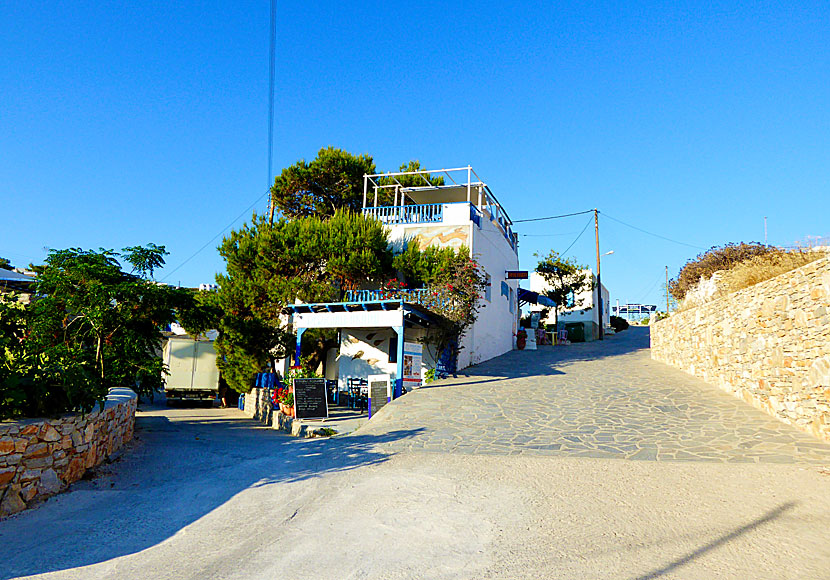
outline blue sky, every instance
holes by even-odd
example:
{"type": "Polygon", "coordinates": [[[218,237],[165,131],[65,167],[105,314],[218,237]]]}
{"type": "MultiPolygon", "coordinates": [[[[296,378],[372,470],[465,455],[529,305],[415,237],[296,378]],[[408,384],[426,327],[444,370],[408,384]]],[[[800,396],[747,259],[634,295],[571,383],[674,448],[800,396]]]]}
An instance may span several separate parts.
{"type": "MultiPolygon", "coordinates": [[[[699,250],[732,241],[763,241],[765,215],[771,244],[788,244],[830,234],[830,52],[828,3],[746,3],[706,7],[689,3],[457,3],[278,2],[278,34],[274,172],[329,145],[373,155],[379,168],[388,171],[415,157],[428,167],[473,165],[515,220],[598,208],[608,216],[689,245],[671,243],[601,217],[601,250],[615,252],[603,260],[603,278],[614,300],[660,304],[665,265],[672,275],[699,250]]],[[[103,3],[4,2],[0,9],[0,201],[5,224],[0,232],[0,254],[16,263],[40,262],[47,247],[121,247],[152,242],[165,245],[171,253],[161,278],[190,285],[211,281],[224,264],[214,249],[219,240],[171,273],[230,223],[241,224],[267,188],[268,2],[103,3]]],[[[522,267],[533,269],[533,252],[567,248],[586,224],[588,215],[519,225],[522,267]]],[[[587,265],[595,262],[591,227],[569,252],[587,265]]]]}

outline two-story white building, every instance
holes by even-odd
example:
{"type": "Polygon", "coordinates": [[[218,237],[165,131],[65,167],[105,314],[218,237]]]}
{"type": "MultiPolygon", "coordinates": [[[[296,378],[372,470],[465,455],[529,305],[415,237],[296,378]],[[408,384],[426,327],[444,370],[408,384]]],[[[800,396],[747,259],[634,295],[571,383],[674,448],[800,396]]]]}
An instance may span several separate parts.
{"type": "MultiPolygon", "coordinates": [[[[376,218],[388,227],[390,243],[402,251],[409,243],[417,243],[421,249],[431,246],[458,248],[466,246],[482,269],[487,281],[486,292],[480,302],[477,321],[461,336],[457,360],[458,369],[498,356],[512,349],[518,321],[518,282],[507,279],[506,273],[518,269],[518,236],[514,233],[511,219],[491,190],[469,166],[460,168],[365,175],[363,213],[376,218]],[[444,185],[434,185],[429,178],[441,175],[444,179],[444,185]],[[383,199],[393,199],[392,205],[380,205],[383,199]],[[418,179],[422,180],[424,185],[412,185],[418,179]]],[[[299,337],[308,328],[337,328],[340,332],[340,347],[335,366],[330,364],[326,374],[329,378],[378,374],[390,374],[400,384],[403,371],[405,345],[417,343],[429,330],[432,313],[418,304],[418,300],[389,300],[379,291],[366,290],[350,293],[346,302],[333,304],[299,304],[288,308],[293,326],[299,337]]],[[[425,348],[423,352],[423,368],[434,368],[442,353],[434,353],[425,348]]]]}

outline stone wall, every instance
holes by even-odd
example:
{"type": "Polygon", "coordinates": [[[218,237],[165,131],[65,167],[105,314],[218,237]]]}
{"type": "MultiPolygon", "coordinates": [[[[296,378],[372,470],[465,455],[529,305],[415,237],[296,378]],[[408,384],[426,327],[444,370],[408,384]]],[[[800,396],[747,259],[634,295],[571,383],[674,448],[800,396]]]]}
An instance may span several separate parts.
{"type": "Polygon", "coordinates": [[[272,419],[272,405],[271,398],[273,391],[269,389],[257,388],[253,388],[249,393],[242,395],[245,399],[243,413],[252,418],[270,424],[272,419]]]}
{"type": "Polygon", "coordinates": [[[0,422],[0,518],[22,510],[31,503],[57,493],[70,484],[80,479],[87,470],[98,465],[133,437],[134,423],[137,398],[133,390],[123,388],[111,390],[103,410],[96,409],[86,415],[72,414],[56,419],[33,419],[0,422]]]}
{"type": "Polygon", "coordinates": [[[651,358],[676,367],[719,387],[783,421],[830,443],[830,258],[824,258],[751,287],[677,313],[651,326],[651,358]]]}

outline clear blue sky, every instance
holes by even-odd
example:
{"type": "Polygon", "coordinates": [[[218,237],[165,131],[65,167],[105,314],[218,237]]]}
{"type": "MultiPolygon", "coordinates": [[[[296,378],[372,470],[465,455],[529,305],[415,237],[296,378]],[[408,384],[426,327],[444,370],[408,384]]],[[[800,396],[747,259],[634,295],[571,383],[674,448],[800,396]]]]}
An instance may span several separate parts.
{"type": "MultiPolygon", "coordinates": [[[[279,1],[274,172],[329,145],[373,155],[380,169],[391,170],[413,157],[430,167],[473,165],[516,220],[594,208],[640,228],[701,248],[733,241],[764,241],[764,216],[769,216],[769,243],[782,244],[830,234],[830,10],[827,3],[744,3],[707,8],[694,4],[410,2],[315,3],[279,1]]],[[[0,254],[18,264],[42,261],[47,247],[121,247],[154,241],[170,250],[165,277],[267,191],[268,1],[253,2],[187,2],[114,4],[110,2],[7,2],[0,5],[0,208],[0,254]]],[[[699,250],[649,236],[607,219],[601,219],[601,249],[615,251],[603,261],[603,278],[614,300],[660,303],[665,265],[672,275],[699,250]]],[[[534,268],[534,251],[564,250],[588,222],[588,215],[520,226],[522,267],[534,268]]],[[[215,250],[217,240],[167,279],[189,285],[211,281],[224,264],[215,250]]],[[[569,253],[589,265],[595,262],[591,227],[569,253]]]]}

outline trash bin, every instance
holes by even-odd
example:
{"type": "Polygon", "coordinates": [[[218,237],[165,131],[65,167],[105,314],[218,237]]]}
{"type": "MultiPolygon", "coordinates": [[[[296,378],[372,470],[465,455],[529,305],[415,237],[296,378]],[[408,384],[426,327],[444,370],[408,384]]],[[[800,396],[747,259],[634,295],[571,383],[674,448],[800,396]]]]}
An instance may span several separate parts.
{"type": "Polygon", "coordinates": [[[580,322],[581,323],[566,323],[565,328],[568,334],[568,340],[571,342],[585,342],[585,331],[584,324],[580,322]]]}

